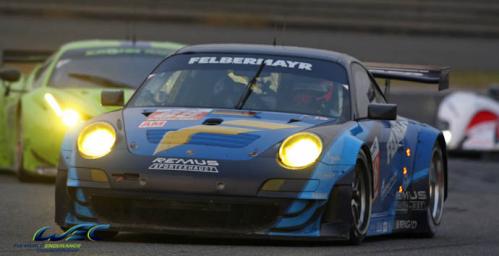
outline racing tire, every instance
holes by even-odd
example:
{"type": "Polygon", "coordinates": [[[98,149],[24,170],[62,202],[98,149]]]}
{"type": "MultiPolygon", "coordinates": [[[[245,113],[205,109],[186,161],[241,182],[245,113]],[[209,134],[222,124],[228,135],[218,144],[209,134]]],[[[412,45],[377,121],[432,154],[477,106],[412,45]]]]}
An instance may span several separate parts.
{"type": "Polygon", "coordinates": [[[349,244],[356,245],[360,244],[367,235],[372,211],[373,192],[372,185],[372,169],[370,166],[368,158],[364,151],[361,151],[357,159],[352,180],[352,195],[350,203],[350,209],[352,216],[352,225],[350,231],[350,237],[348,241],[349,244]]]}
{"type": "Polygon", "coordinates": [[[418,237],[429,238],[434,237],[438,227],[441,223],[444,208],[446,185],[444,169],[444,158],[442,150],[437,142],[432,151],[432,159],[428,174],[427,202],[426,213],[421,221],[420,228],[421,226],[420,232],[416,234],[418,237]]]}

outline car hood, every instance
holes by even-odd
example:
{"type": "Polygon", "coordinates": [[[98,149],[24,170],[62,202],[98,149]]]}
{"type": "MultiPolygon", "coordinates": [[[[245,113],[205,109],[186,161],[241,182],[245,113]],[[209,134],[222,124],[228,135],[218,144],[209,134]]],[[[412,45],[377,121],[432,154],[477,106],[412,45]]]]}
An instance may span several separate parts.
{"type": "Polygon", "coordinates": [[[185,157],[205,159],[228,160],[247,160],[263,154],[276,144],[292,134],[326,122],[334,122],[334,119],[298,114],[254,111],[218,109],[183,108],[125,108],[123,114],[128,150],[134,154],[141,155],[164,157],[185,157]]]}
{"type": "MultiPolygon", "coordinates": [[[[51,93],[60,105],[62,109],[73,109],[80,113],[85,119],[100,115],[100,114],[118,109],[120,107],[105,107],[101,105],[101,92],[104,90],[101,88],[79,88],[63,89],[47,88],[43,93],[41,99],[43,99],[45,94],[51,93]]],[[[125,100],[129,99],[134,90],[130,89],[124,89],[125,93],[125,100]]]]}

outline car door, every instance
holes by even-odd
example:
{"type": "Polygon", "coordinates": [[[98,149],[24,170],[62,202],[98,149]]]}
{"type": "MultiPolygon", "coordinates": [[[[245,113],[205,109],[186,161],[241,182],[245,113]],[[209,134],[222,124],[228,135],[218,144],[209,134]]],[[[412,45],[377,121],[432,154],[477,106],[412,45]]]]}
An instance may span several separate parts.
{"type": "Polygon", "coordinates": [[[399,120],[372,120],[368,119],[368,105],[372,103],[382,104],[387,102],[375,81],[364,67],[358,63],[353,63],[351,68],[352,72],[353,88],[356,119],[363,132],[358,135],[360,139],[366,142],[370,150],[373,167],[373,213],[377,216],[390,216],[394,214],[393,207],[394,197],[402,179],[400,166],[396,163],[398,160],[400,148],[403,148],[403,136],[399,136],[403,131],[403,125],[399,125],[399,120]]]}

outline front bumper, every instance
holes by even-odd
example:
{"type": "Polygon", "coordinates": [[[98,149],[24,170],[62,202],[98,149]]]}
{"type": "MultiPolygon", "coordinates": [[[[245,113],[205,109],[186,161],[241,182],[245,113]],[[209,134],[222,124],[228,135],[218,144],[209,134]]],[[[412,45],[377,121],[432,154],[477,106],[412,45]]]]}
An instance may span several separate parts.
{"type": "Polygon", "coordinates": [[[121,231],[158,232],[179,235],[230,237],[251,237],[342,240],[348,239],[351,224],[347,216],[351,215],[349,201],[339,200],[343,198],[351,198],[351,185],[350,176],[352,165],[327,165],[319,162],[312,168],[299,171],[289,171],[280,166],[274,157],[258,157],[245,161],[219,161],[219,174],[152,170],[148,168],[156,157],[134,155],[125,150],[116,150],[104,158],[90,161],[77,158],[76,152],[63,150],[58,175],[68,175],[65,179],[70,203],[67,211],[56,219],[58,224],[65,227],[82,223],[101,223],[110,224],[112,229],[121,231]],[[323,214],[330,208],[335,209],[337,218],[327,223],[323,222],[323,214]],[[265,186],[270,179],[275,179],[294,182],[277,183],[265,186]],[[333,191],[343,187],[349,188],[338,193],[333,191]]]}
{"type": "MultiPolygon", "coordinates": [[[[139,232],[155,232],[178,235],[218,237],[270,238],[287,239],[312,239],[343,240],[348,239],[350,224],[341,217],[344,213],[333,223],[324,223],[321,218],[329,205],[327,200],[312,200],[280,197],[269,197],[257,196],[253,197],[214,195],[182,194],[133,190],[123,190],[107,188],[69,187],[67,190],[70,204],[63,219],[55,219],[58,224],[66,227],[83,223],[101,223],[110,224],[113,230],[139,232]]],[[[339,203],[345,200],[337,200],[345,195],[334,193],[338,197],[331,200],[339,203]]],[[[337,205],[333,208],[348,211],[347,206],[337,205]]]]}

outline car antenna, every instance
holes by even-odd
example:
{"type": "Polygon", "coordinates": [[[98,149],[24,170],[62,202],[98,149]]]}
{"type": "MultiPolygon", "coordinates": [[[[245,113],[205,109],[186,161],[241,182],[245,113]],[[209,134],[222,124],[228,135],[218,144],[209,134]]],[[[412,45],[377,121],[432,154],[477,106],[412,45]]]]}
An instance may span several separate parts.
{"type": "Polygon", "coordinates": [[[273,37],[273,41],[272,45],[275,46],[277,45],[277,40],[275,36],[273,37]]]}
{"type": "Polygon", "coordinates": [[[135,24],[136,26],[135,19],[137,16],[137,9],[135,5],[135,3],[133,3],[132,6],[133,13],[133,17],[130,22],[131,30],[131,32],[130,39],[133,47],[137,46],[136,45],[137,40],[136,29],[135,24]]]}
{"type": "Polygon", "coordinates": [[[285,17],[282,24],[282,28],[281,32],[282,34],[282,38],[286,37],[285,36],[287,25],[287,18],[285,17]]]}

